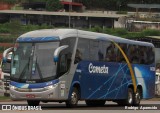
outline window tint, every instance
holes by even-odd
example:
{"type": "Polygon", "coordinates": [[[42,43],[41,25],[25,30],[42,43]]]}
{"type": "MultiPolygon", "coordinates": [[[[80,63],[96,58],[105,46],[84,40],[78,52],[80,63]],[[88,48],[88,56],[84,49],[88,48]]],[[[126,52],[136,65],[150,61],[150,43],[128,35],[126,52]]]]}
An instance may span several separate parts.
{"type": "MultiPolygon", "coordinates": [[[[122,53],[118,48],[117,53],[117,62],[126,62],[126,61],[123,55],[122,54],[122,53]]],[[[119,46],[123,51],[127,56],[126,52],[127,54],[127,44],[118,43],[120,44],[118,44],[119,46]]]]}
{"type": "Polygon", "coordinates": [[[128,50],[127,48],[128,52],[127,55],[130,62],[133,63],[139,63],[139,50],[138,46],[132,45],[128,45],[128,50]]]}
{"type": "Polygon", "coordinates": [[[150,64],[154,63],[155,59],[155,55],[154,48],[150,47],[146,47],[145,52],[146,56],[146,60],[145,64],[150,64]]]}
{"type": "MultiPolygon", "coordinates": [[[[112,42],[108,41],[89,40],[88,39],[79,38],[76,55],[76,62],[78,62],[82,60],[82,59],[85,60],[101,61],[112,62],[121,62],[125,63],[126,61],[120,50],[112,42]]],[[[119,46],[123,51],[131,63],[136,64],[149,64],[154,63],[155,58],[154,57],[154,49],[151,47],[135,45],[122,43],[117,43],[119,46]]]]}
{"type": "Polygon", "coordinates": [[[117,54],[116,50],[117,52],[115,45],[113,43],[109,42],[107,42],[108,43],[105,42],[103,42],[107,44],[106,45],[106,47],[104,44],[104,48],[106,48],[105,59],[105,61],[111,62],[115,62],[116,60],[117,54]]]}
{"type": "Polygon", "coordinates": [[[79,38],[76,52],[75,59],[75,63],[77,63],[81,60],[83,59],[84,60],[89,60],[90,59],[89,55],[90,49],[89,50],[90,41],[87,39],[79,38]]]}
{"type": "Polygon", "coordinates": [[[154,49],[151,47],[144,46],[134,45],[129,45],[128,48],[128,57],[131,63],[140,64],[150,64],[154,63],[155,57],[154,53],[154,49]]]}
{"type": "Polygon", "coordinates": [[[104,61],[105,59],[106,53],[106,49],[108,45],[109,47],[109,43],[104,43],[103,41],[99,41],[98,54],[98,60],[100,61],[104,61]]]}
{"type": "Polygon", "coordinates": [[[90,47],[89,51],[90,49],[89,53],[90,59],[91,60],[97,61],[99,58],[98,59],[98,55],[99,41],[95,40],[90,40],[90,44],[89,49],[90,47]]]}
{"type": "Polygon", "coordinates": [[[81,61],[82,59],[82,51],[81,53],[80,49],[76,49],[75,60],[74,62],[75,64],[81,61]]]}
{"type": "Polygon", "coordinates": [[[60,76],[68,71],[70,67],[71,61],[71,59],[75,45],[76,38],[72,37],[68,37],[70,38],[63,39],[60,44],[60,46],[67,45],[68,45],[68,48],[67,48],[62,51],[61,52],[59,57],[60,59],[58,65],[58,76],[60,76]]]}
{"type": "Polygon", "coordinates": [[[139,51],[139,63],[142,64],[146,64],[147,62],[147,48],[143,46],[140,46],[139,51]]]}

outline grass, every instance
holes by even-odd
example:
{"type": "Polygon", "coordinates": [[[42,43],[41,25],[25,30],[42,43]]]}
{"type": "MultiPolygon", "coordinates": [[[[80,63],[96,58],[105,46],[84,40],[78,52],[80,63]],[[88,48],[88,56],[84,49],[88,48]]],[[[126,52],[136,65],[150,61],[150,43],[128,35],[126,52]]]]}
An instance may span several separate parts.
{"type": "Polygon", "coordinates": [[[10,97],[0,96],[0,101],[6,100],[10,100],[10,97]]]}

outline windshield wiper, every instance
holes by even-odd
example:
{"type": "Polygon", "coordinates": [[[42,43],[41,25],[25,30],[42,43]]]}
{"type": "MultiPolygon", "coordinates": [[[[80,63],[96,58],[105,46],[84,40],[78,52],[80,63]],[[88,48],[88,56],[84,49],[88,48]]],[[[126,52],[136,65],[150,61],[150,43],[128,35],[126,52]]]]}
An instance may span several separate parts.
{"type": "Polygon", "coordinates": [[[24,74],[25,74],[28,63],[27,63],[24,68],[22,72],[19,77],[19,79],[20,81],[22,77],[23,79],[24,74]]]}
{"type": "MultiPolygon", "coordinates": [[[[43,77],[38,63],[37,63],[37,57],[35,56],[36,59],[35,62],[33,61],[32,65],[33,65],[33,63],[35,63],[35,67],[34,68],[37,68],[37,70],[39,74],[38,74],[42,82],[43,77]]],[[[32,74],[30,75],[30,81],[32,79],[32,74]]],[[[31,69],[31,71],[33,70],[31,69]]],[[[36,71],[35,69],[34,71],[36,71]]],[[[33,67],[32,68],[33,68],[33,67]]],[[[31,72],[32,73],[32,72],[31,72]]]]}

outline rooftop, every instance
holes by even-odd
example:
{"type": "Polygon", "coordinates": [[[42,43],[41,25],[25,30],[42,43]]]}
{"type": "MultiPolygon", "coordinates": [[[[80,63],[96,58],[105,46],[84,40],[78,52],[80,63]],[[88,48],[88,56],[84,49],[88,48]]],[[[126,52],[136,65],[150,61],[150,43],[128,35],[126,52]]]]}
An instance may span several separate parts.
{"type": "Polygon", "coordinates": [[[41,11],[37,11],[23,10],[0,10],[0,14],[25,14],[40,15],[48,15],[63,16],[75,16],[79,17],[77,16],[86,17],[102,17],[113,18],[117,18],[125,16],[126,16],[128,15],[116,14],[111,14],[97,13],[84,13],[70,12],[53,12],[41,11]]]}
{"type": "Polygon", "coordinates": [[[160,9],[160,4],[128,4],[128,6],[134,8],[138,8],[151,9],[160,9]]]}

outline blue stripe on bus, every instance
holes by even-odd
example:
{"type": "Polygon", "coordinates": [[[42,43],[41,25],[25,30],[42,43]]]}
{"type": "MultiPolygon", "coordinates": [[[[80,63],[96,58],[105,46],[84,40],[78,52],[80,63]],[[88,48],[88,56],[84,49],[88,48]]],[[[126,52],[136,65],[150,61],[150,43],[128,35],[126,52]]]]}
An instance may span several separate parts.
{"type": "Polygon", "coordinates": [[[11,80],[10,85],[14,86],[18,88],[27,88],[31,89],[32,87],[32,89],[37,88],[43,88],[50,85],[53,85],[59,82],[59,80],[57,79],[47,82],[41,83],[39,83],[27,84],[29,83],[20,83],[12,81],[11,80]]]}
{"type": "Polygon", "coordinates": [[[60,40],[58,36],[52,36],[50,37],[19,37],[17,40],[17,42],[38,42],[51,41],[56,41],[60,40]]]}

